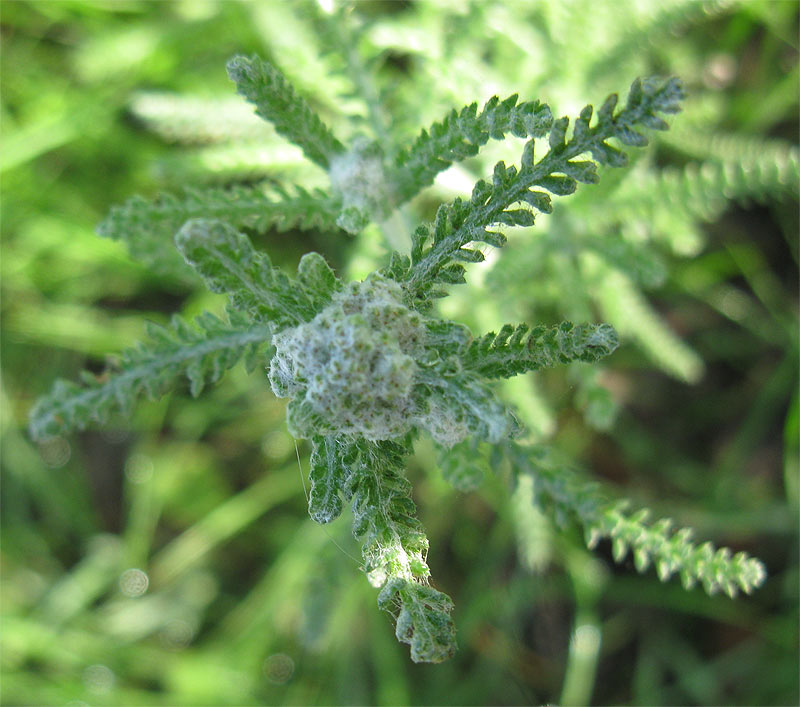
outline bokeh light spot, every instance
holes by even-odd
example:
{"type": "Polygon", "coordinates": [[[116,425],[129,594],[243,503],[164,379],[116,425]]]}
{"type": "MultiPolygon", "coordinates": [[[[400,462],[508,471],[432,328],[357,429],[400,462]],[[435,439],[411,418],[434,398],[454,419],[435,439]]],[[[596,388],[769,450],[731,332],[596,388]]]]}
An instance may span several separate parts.
{"type": "Polygon", "coordinates": [[[275,684],[283,684],[289,681],[294,671],[294,662],[291,657],[283,653],[278,653],[270,656],[264,661],[264,672],[268,680],[275,684]]]}
{"type": "Polygon", "coordinates": [[[105,665],[99,664],[95,664],[87,667],[83,673],[83,681],[87,689],[92,692],[101,694],[110,692],[113,688],[116,681],[116,677],[113,671],[105,665]]]}
{"type": "Polygon", "coordinates": [[[268,434],[263,438],[261,447],[264,455],[271,461],[279,461],[284,459],[291,454],[294,455],[294,440],[285,430],[277,430],[268,434]]]}
{"type": "Polygon", "coordinates": [[[196,633],[195,628],[190,622],[180,619],[175,619],[169,621],[164,627],[159,635],[162,643],[167,650],[177,651],[187,647],[196,633]]]}
{"type": "Polygon", "coordinates": [[[149,456],[142,454],[133,454],[127,460],[125,466],[125,475],[129,482],[135,484],[140,484],[146,482],[152,477],[154,465],[152,460],[149,456]]]}
{"type": "Polygon", "coordinates": [[[58,468],[64,465],[69,461],[71,454],[71,446],[67,440],[60,436],[56,436],[43,441],[38,446],[40,455],[45,464],[51,468],[58,468]]]}
{"type": "Polygon", "coordinates": [[[149,585],[149,578],[147,574],[141,570],[136,568],[131,568],[123,572],[119,581],[119,585],[122,592],[129,597],[138,597],[142,595],[146,592],[149,585]]]}

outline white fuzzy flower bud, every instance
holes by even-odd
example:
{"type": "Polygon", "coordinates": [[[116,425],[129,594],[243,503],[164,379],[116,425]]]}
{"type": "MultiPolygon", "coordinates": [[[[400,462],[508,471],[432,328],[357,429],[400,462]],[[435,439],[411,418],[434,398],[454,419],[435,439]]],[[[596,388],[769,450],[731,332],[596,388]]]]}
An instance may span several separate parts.
{"type": "Polygon", "coordinates": [[[284,330],[274,337],[276,352],[271,362],[269,376],[273,391],[280,397],[293,397],[292,406],[309,409],[314,416],[305,413],[291,416],[297,436],[316,434],[355,434],[370,440],[392,439],[408,432],[415,416],[412,395],[417,367],[414,358],[422,350],[425,328],[421,316],[402,304],[400,287],[392,281],[377,276],[360,283],[352,283],[334,296],[331,304],[309,322],[284,330]]]}

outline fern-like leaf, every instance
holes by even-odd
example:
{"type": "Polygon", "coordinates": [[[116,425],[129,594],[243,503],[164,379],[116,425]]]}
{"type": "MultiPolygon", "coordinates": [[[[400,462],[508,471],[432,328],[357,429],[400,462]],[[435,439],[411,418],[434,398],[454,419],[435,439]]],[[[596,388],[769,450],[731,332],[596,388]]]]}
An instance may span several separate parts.
{"type": "Polygon", "coordinates": [[[616,227],[618,223],[635,224],[654,238],[667,242],[675,252],[686,254],[694,253],[699,249],[702,237],[697,231],[697,220],[710,222],[717,218],[732,200],[749,201],[754,199],[764,202],[781,198],[788,194],[796,194],[800,185],[800,150],[788,146],[781,151],[774,142],[766,145],[762,153],[754,145],[737,151],[731,146],[733,158],[720,160],[715,157],[701,164],[691,163],[683,168],[669,168],[656,173],[640,170],[622,185],[614,199],[615,208],[607,213],[593,211],[586,221],[593,231],[605,227],[616,227]]]}
{"type": "Polygon", "coordinates": [[[592,548],[603,538],[611,539],[614,559],[619,563],[632,551],[636,569],[642,573],[652,564],[663,582],[677,572],[687,590],[699,582],[710,595],[721,590],[733,598],[739,590],[749,593],[764,582],[766,572],[762,562],[741,552],[734,555],[726,548],[717,549],[710,543],[698,545],[691,542],[692,531],[688,529],[674,531],[670,520],[647,523],[648,510],[631,514],[626,511],[626,502],[609,501],[596,484],[586,482],[574,471],[562,465],[552,463],[542,449],[527,449],[519,445],[508,444],[506,448],[512,463],[518,473],[530,474],[534,481],[537,505],[561,526],[577,523],[583,529],[588,546],[592,548]]]}
{"type": "MultiPolygon", "coordinates": [[[[775,195],[796,194],[800,183],[800,150],[793,147],[778,155],[771,151],[746,157],[736,161],[708,162],[701,165],[692,164],[683,170],[664,170],[652,188],[662,189],[667,199],[662,207],[671,202],[673,206],[680,199],[684,200],[686,210],[695,217],[708,221],[716,217],[729,200],[754,198],[765,200],[775,195]]],[[[642,184],[640,188],[646,188],[647,184],[642,184]]]]}
{"type": "Polygon", "coordinates": [[[312,450],[310,460],[311,467],[309,476],[311,484],[309,495],[309,513],[312,519],[319,523],[326,524],[338,518],[343,509],[343,498],[349,500],[346,485],[357,461],[358,449],[346,436],[319,436],[312,438],[312,450]]]}
{"type": "Polygon", "coordinates": [[[633,337],[651,359],[662,369],[679,380],[691,383],[701,379],[705,366],[699,355],[675,334],[652,307],[631,279],[623,272],[603,262],[598,258],[587,254],[583,259],[584,276],[590,285],[590,291],[601,307],[604,316],[617,327],[622,335],[633,337]]]}
{"type": "Polygon", "coordinates": [[[615,561],[621,562],[628,553],[632,553],[637,570],[642,572],[653,564],[661,581],[667,581],[673,574],[678,573],[685,588],[690,589],[699,581],[707,593],[712,595],[721,590],[732,598],[741,590],[748,594],[763,583],[767,573],[762,563],[743,552],[734,555],[728,548],[716,548],[709,541],[699,545],[692,542],[692,530],[686,528],[673,531],[671,520],[665,519],[652,524],[646,523],[650,512],[646,509],[630,515],[627,511],[627,502],[606,503],[594,515],[585,513],[584,525],[590,549],[602,538],[610,538],[615,561]]]}
{"type": "Polygon", "coordinates": [[[309,169],[309,162],[299,148],[277,137],[270,141],[254,141],[206,145],[177,151],[167,152],[154,163],[153,168],[167,183],[226,186],[236,184],[254,184],[266,180],[273,183],[279,180],[294,183],[305,179],[309,169]]]}
{"type": "Polygon", "coordinates": [[[327,170],[331,158],[345,151],[345,147],[324,124],[303,98],[297,95],[291,85],[277,68],[256,56],[251,57],[235,56],[227,64],[228,75],[237,87],[237,92],[256,106],[256,114],[273,123],[278,133],[300,147],[309,159],[327,170]]]}
{"type": "Polygon", "coordinates": [[[397,621],[396,632],[398,639],[411,645],[411,658],[416,662],[440,662],[452,656],[456,648],[454,627],[449,614],[453,605],[449,597],[428,585],[430,573],[427,563],[428,541],[420,523],[414,516],[415,506],[410,496],[411,486],[402,473],[404,459],[410,451],[408,443],[358,441],[359,459],[346,484],[353,501],[354,535],[362,540],[365,569],[372,585],[383,588],[379,595],[379,606],[394,613],[397,621]]]}
{"type": "Polygon", "coordinates": [[[450,447],[472,435],[495,444],[517,434],[520,428],[518,421],[487,384],[479,380],[470,372],[448,367],[447,362],[443,365],[421,370],[418,374],[417,394],[420,401],[417,406],[422,410],[416,419],[417,424],[425,428],[438,443],[450,447]]]}
{"type": "Polygon", "coordinates": [[[450,447],[437,445],[437,463],[445,480],[458,491],[466,492],[474,490],[481,486],[489,469],[496,467],[498,446],[489,444],[481,441],[476,436],[450,447]]]}
{"type": "Polygon", "coordinates": [[[591,324],[574,325],[570,322],[562,322],[559,326],[549,327],[539,326],[530,331],[527,325],[504,326],[498,334],[490,333],[472,342],[461,358],[465,369],[487,378],[507,378],[527,372],[574,361],[593,362],[611,354],[618,347],[618,337],[613,328],[606,324],[595,325],[591,324]]]}
{"type": "Polygon", "coordinates": [[[267,255],[255,250],[247,237],[221,221],[193,219],[186,223],[176,236],[176,245],[188,264],[195,268],[212,291],[229,293],[232,307],[248,312],[258,322],[271,322],[279,330],[311,319],[329,301],[334,290],[339,286],[338,281],[322,257],[315,253],[305,255],[298,269],[298,281],[293,280],[280,270],[272,266],[267,255]]]}
{"type": "Polygon", "coordinates": [[[161,194],[156,200],[148,200],[136,195],[121,205],[112,207],[107,217],[98,227],[98,235],[126,242],[133,257],[149,265],[156,265],[163,270],[169,265],[185,267],[173,246],[173,238],[184,223],[191,218],[219,219],[237,228],[248,228],[260,232],[272,230],[283,231],[293,228],[314,229],[331,232],[339,230],[335,224],[339,206],[323,192],[310,193],[298,187],[291,192],[272,187],[274,194],[270,194],[261,186],[235,186],[227,189],[218,188],[184,189],[181,195],[161,194]]]}
{"type": "Polygon", "coordinates": [[[479,113],[475,102],[458,112],[454,110],[441,121],[432,125],[429,131],[424,130],[410,147],[396,155],[389,179],[393,189],[393,199],[399,204],[411,198],[423,188],[433,183],[435,176],[455,162],[476,155],[481,147],[491,139],[503,140],[507,132],[517,137],[541,137],[546,135],[552,124],[553,118],[549,107],[537,101],[517,103],[518,96],[514,94],[501,102],[497,96],[490,99],[479,113]]]}
{"type": "MultiPolygon", "coordinates": [[[[590,84],[621,66],[628,66],[633,57],[641,57],[641,46],[652,45],[658,46],[660,42],[668,41],[676,27],[687,27],[712,18],[729,10],[734,3],[730,0],[705,0],[701,3],[694,0],[674,0],[666,3],[618,4],[618,16],[623,20],[609,38],[614,40],[614,44],[609,47],[589,66],[587,80],[590,84]]],[[[585,6],[575,5],[572,12],[580,12],[585,6]]],[[[567,36],[567,41],[575,38],[567,36]]]]}
{"type": "Polygon", "coordinates": [[[204,313],[195,320],[197,329],[176,316],[168,328],[152,324],[148,326],[149,341],[122,353],[118,366],[119,372],[110,371],[99,377],[84,373],[82,385],[61,380],[57,381],[51,392],[36,403],[30,414],[30,434],[37,440],[83,428],[92,423],[104,423],[113,412],[128,413],[137,397],[145,393],[152,399],[161,395],[175,384],[176,380],[184,376],[188,378],[192,395],[199,395],[205,384],[217,382],[226,371],[244,357],[253,368],[257,354],[271,338],[271,329],[268,325],[254,324],[246,316],[232,311],[227,322],[210,313],[204,313]]]}
{"type": "Polygon", "coordinates": [[[241,100],[235,97],[216,99],[159,92],[139,92],[130,101],[130,111],[150,130],[156,133],[164,140],[186,144],[200,144],[264,139],[275,136],[271,128],[256,117],[241,100]]]}
{"type": "Polygon", "coordinates": [[[595,234],[583,237],[578,234],[572,234],[570,246],[583,251],[590,251],[608,263],[611,267],[627,274],[632,280],[646,288],[660,287],[667,278],[667,266],[657,248],[651,242],[645,241],[629,240],[618,232],[595,234]]]}
{"type": "Polygon", "coordinates": [[[606,142],[613,136],[625,145],[642,146],[648,141],[636,128],[641,127],[664,130],[668,124],[658,115],[678,112],[683,94],[681,84],[675,79],[664,81],[638,79],[632,84],[625,109],[616,111],[617,96],[611,95],[597,113],[597,124],[591,128],[592,106],[587,106],[576,120],[571,139],[566,139],[568,119],[562,118],[554,122],[549,133],[550,151],[539,161],[534,164],[534,141],[529,141],[525,146],[519,170],[500,161],[495,167],[491,185],[482,180],[477,183],[468,202],[458,199],[450,205],[440,207],[432,230],[424,227],[416,232],[410,268],[405,285],[412,300],[423,301],[433,296],[437,285],[464,282],[464,268],[457,260],[475,261],[481,258],[465,247],[471,242],[481,242],[500,247],[505,243],[505,236],[487,229],[493,225],[531,226],[534,221],[534,213],[529,207],[546,213],[551,209],[549,193],[565,196],[574,192],[579,181],[589,183],[597,181],[594,162],[574,159],[588,152],[597,163],[610,166],[622,166],[628,161],[625,154],[606,142]],[[524,208],[509,208],[514,204],[527,204],[524,208]]]}
{"type": "Polygon", "coordinates": [[[410,645],[411,657],[414,662],[439,663],[452,657],[456,649],[455,628],[449,613],[453,610],[453,602],[447,595],[427,585],[409,581],[401,578],[394,578],[386,584],[379,594],[378,607],[396,614],[396,627],[395,634],[398,640],[410,645]]]}
{"type": "Polygon", "coordinates": [[[784,179],[783,183],[788,191],[792,190],[791,180],[785,178],[792,173],[786,170],[798,171],[796,167],[792,170],[792,165],[797,165],[799,152],[797,147],[785,141],[777,139],[765,139],[748,135],[719,132],[708,132],[697,128],[684,126],[661,137],[659,141],[664,143],[697,161],[713,161],[721,163],[742,164],[750,172],[755,165],[760,163],[760,171],[772,165],[784,179]]]}

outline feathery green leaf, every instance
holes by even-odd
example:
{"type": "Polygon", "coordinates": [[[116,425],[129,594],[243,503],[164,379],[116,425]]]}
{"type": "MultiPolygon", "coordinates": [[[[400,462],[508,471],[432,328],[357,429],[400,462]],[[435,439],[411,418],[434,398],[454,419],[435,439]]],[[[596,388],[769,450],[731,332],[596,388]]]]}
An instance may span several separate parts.
{"type": "Polygon", "coordinates": [[[409,581],[401,578],[394,578],[387,583],[379,594],[378,603],[381,608],[396,614],[396,626],[395,635],[399,641],[409,644],[411,649],[411,657],[414,662],[439,663],[452,657],[456,651],[455,628],[449,613],[453,610],[453,602],[447,595],[427,585],[409,581]]]}
{"type": "Polygon", "coordinates": [[[434,367],[421,369],[418,375],[417,395],[420,412],[415,422],[427,430],[438,443],[449,447],[473,435],[491,442],[496,443],[519,433],[519,424],[511,412],[498,398],[488,385],[467,370],[461,371],[459,362],[449,359],[434,367]],[[455,368],[447,370],[448,364],[455,364],[455,368]]]}
{"type": "Polygon", "coordinates": [[[516,94],[502,101],[496,96],[488,101],[481,112],[477,112],[477,104],[473,103],[458,112],[454,110],[441,121],[432,125],[429,131],[424,130],[410,147],[397,155],[389,177],[394,203],[399,204],[411,198],[423,188],[433,183],[436,174],[446,169],[453,163],[475,155],[491,139],[502,140],[507,132],[517,137],[541,137],[548,133],[553,120],[549,107],[537,101],[518,103],[516,94]]]}
{"type": "Polygon", "coordinates": [[[338,228],[335,223],[339,207],[337,203],[320,191],[310,193],[298,187],[291,192],[275,187],[269,187],[270,194],[265,186],[235,186],[230,188],[185,188],[180,195],[162,194],[153,201],[135,195],[123,204],[112,207],[108,215],[98,227],[98,235],[126,242],[133,257],[149,265],[154,265],[162,269],[170,268],[185,270],[185,265],[174,249],[174,236],[186,221],[193,218],[219,219],[237,228],[247,228],[262,232],[271,230],[284,231],[294,228],[335,232],[338,228]]]}
{"type": "Polygon", "coordinates": [[[212,291],[229,293],[232,307],[248,312],[256,321],[273,323],[277,330],[309,320],[327,303],[337,282],[335,277],[319,254],[309,254],[307,264],[301,267],[301,273],[316,271],[316,279],[298,283],[271,264],[267,255],[254,250],[248,238],[223,222],[200,219],[192,219],[183,226],[175,238],[176,245],[188,264],[195,268],[212,291]],[[312,261],[316,264],[309,268],[312,261]]]}
{"type": "Polygon", "coordinates": [[[621,335],[634,337],[651,359],[670,375],[687,382],[695,382],[703,375],[704,363],[697,353],[678,337],[649,303],[630,278],[622,272],[591,254],[587,254],[583,259],[583,271],[592,294],[600,306],[604,317],[617,327],[621,335]]]}
{"type": "Polygon", "coordinates": [[[312,450],[310,460],[311,469],[309,475],[311,486],[309,494],[309,513],[312,519],[319,523],[326,524],[338,518],[342,511],[343,497],[348,500],[346,485],[357,461],[358,449],[346,436],[316,437],[312,438],[312,450]]]}
{"type": "Polygon", "coordinates": [[[169,328],[150,324],[148,330],[150,340],[122,353],[117,372],[110,370],[98,378],[85,374],[82,385],[61,380],[57,381],[51,392],[36,403],[30,414],[30,434],[36,440],[82,428],[91,423],[104,423],[112,412],[128,413],[138,396],[145,392],[150,398],[157,398],[173,386],[182,375],[188,377],[192,395],[198,396],[206,383],[216,383],[228,369],[243,358],[251,362],[271,337],[272,329],[266,324],[254,324],[243,314],[231,311],[228,322],[206,312],[195,319],[196,329],[175,315],[169,328]]]}
{"type": "Polygon", "coordinates": [[[256,114],[273,123],[277,131],[293,143],[299,146],[310,160],[327,169],[331,158],[345,151],[345,147],[324,124],[303,98],[297,95],[291,85],[277,68],[256,56],[251,57],[235,56],[227,64],[228,76],[237,84],[237,92],[256,106],[256,114]]]}
{"type": "Polygon", "coordinates": [[[741,552],[734,555],[726,548],[717,549],[710,543],[696,545],[691,542],[691,529],[673,531],[671,521],[665,520],[650,524],[646,522],[648,510],[629,515],[625,510],[627,502],[610,502],[595,484],[584,481],[572,470],[548,460],[542,450],[525,448],[519,445],[507,444],[506,450],[517,473],[530,474],[534,481],[536,503],[542,511],[553,516],[560,526],[576,523],[582,527],[589,547],[594,548],[601,538],[611,539],[614,558],[619,563],[631,551],[637,570],[643,573],[650,565],[654,565],[662,582],[679,573],[685,588],[689,589],[699,581],[709,595],[721,590],[733,598],[739,590],[749,593],[762,584],[767,575],[762,562],[741,552]]]}
{"type": "Polygon", "coordinates": [[[461,358],[464,369],[487,378],[507,378],[530,371],[576,361],[593,362],[611,354],[618,347],[618,337],[613,328],[606,324],[588,324],[574,325],[569,321],[553,327],[539,326],[530,331],[528,325],[504,326],[497,335],[492,332],[472,342],[461,358]]]}
{"type": "Polygon", "coordinates": [[[471,242],[486,241],[487,230],[492,224],[505,223],[530,225],[532,219],[521,219],[515,210],[508,210],[513,204],[526,202],[532,187],[539,186],[556,195],[564,195],[574,192],[577,183],[575,179],[565,175],[570,172],[590,181],[584,162],[573,162],[579,155],[590,153],[595,161],[603,165],[620,166],[626,163],[626,155],[605,142],[612,137],[631,143],[631,133],[641,125],[663,130],[665,126],[657,114],[678,112],[683,94],[681,84],[675,79],[660,82],[652,80],[643,81],[637,79],[631,86],[626,107],[616,111],[616,96],[611,96],[599,110],[597,124],[590,128],[591,106],[587,106],[576,121],[571,139],[566,140],[567,119],[556,120],[550,131],[550,151],[536,164],[528,148],[521,169],[499,162],[495,167],[491,185],[482,181],[477,182],[469,201],[455,200],[451,205],[439,207],[432,234],[430,228],[424,241],[424,231],[418,231],[415,253],[405,284],[413,300],[427,300],[434,285],[463,282],[461,266],[456,270],[453,264],[456,252],[471,242]],[[420,244],[431,237],[434,242],[426,249],[420,244]]]}
{"type": "Polygon", "coordinates": [[[473,491],[482,485],[488,470],[493,466],[492,455],[497,446],[480,441],[478,437],[473,437],[449,447],[437,445],[437,463],[445,480],[456,489],[463,492],[473,491]]]}
{"type": "Polygon", "coordinates": [[[188,144],[204,144],[241,140],[276,139],[272,129],[256,117],[240,99],[234,96],[213,99],[197,96],[186,96],[161,92],[138,92],[130,102],[130,111],[151,130],[167,141],[188,144]]]}
{"type": "Polygon", "coordinates": [[[440,662],[452,656],[455,650],[455,630],[449,614],[453,606],[450,598],[428,585],[430,573],[427,563],[428,541],[419,521],[414,517],[415,506],[410,496],[411,486],[402,473],[404,458],[411,452],[408,443],[359,441],[358,446],[360,455],[347,482],[348,493],[353,497],[354,535],[362,540],[365,570],[373,586],[382,587],[378,601],[380,607],[396,615],[396,634],[399,640],[410,644],[412,660],[416,662],[440,662]]]}

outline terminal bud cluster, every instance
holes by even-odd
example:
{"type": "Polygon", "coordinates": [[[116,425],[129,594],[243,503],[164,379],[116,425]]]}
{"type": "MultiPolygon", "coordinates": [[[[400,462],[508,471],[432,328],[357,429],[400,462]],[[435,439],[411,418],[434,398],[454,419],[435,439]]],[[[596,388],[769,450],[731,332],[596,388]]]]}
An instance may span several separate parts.
{"type": "Polygon", "coordinates": [[[350,283],[334,295],[330,304],[310,321],[278,333],[273,340],[276,350],[270,365],[269,378],[274,394],[293,398],[289,408],[289,421],[297,437],[308,437],[317,434],[351,434],[373,441],[396,438],[408,432],[415,416],[414,387],[418,367],[415,359],[422,354],[426,330],[421,316],[402,304],[402,291],[397,283],[376,274],[362,282],[350,283]]]}
{"type": "Polygon", "coordinates": [[[337,220],[337,225],[352,234],[357,234],[365,228],[373,218],[384,218],[389,190],[385,178],[385,172],[381,152],[377,144],[361,136],[356,138],[350,151],[332,157],[329,169],[332,191],[341,199],[342,208],[337,220]]]}

